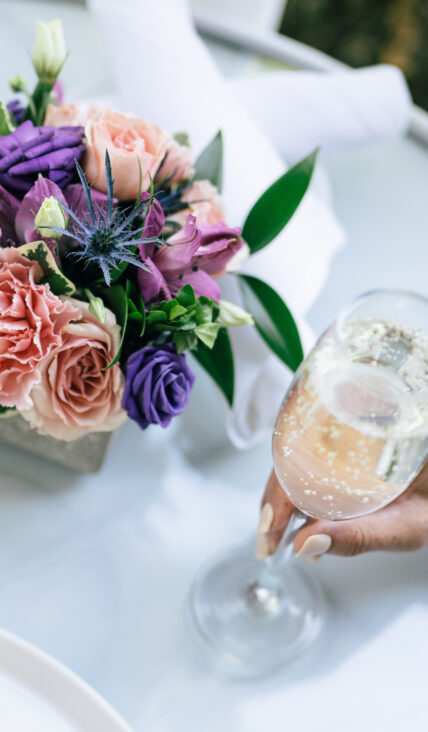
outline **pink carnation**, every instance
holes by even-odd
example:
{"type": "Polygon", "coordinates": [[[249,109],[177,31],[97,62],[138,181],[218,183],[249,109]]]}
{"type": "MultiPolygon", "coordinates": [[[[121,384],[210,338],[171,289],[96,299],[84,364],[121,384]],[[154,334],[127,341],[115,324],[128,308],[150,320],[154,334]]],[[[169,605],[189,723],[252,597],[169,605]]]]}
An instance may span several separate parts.
{"type": "Polygon", "coordinates": [[[48,286],[37,284],[43,274],[38,264],[21,255],[16,248],[0,249],[0,405],[25,409],[32,405],[30,394],[32,387],[40,381],[39,363],[61,342],[61,330],[74,318],[80,315],[70,302],[63,301],[53,294],[48,286]]]}
{"type": "Polygon", "coordinates": [[[120,329],[112,312],[106,309],[106,319],[103,323],[90,313],[88,304],[80,301],[64,298],[64,302],[78,313],[79,322],[70,322],[63,328],[61,341],[47,356],[40,365],[41,378],[40,383],[35,384],[31,392],[33,407],[21,414],[41,434],[49,435],[67,441],[75,440],[91,432],[112,431],[125,422],[126,414],[121,405],[124,383],[124,377],[118,364],[109,369],[105,368],[116,355],[120,342],[120,329]]]}

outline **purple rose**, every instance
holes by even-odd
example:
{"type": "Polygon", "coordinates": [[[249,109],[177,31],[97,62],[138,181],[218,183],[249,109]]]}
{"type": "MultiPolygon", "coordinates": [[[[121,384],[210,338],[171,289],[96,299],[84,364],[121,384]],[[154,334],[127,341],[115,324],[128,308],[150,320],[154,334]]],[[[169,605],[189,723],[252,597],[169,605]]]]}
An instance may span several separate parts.
{"type": "Polygon", "coordinates": [[[195,377],[189,368],[183,355],[178,354],[173,345],[168,344],[161,346],[146,346],[135,352],[128,358],[125,369],[126,380],[122,404],[128,415],[132,419],[143,429],[147,428],[149,424],[159,424],[164,428],[168,426],[172,418],[184,410],[188,402],[190,393],[195,377]]]}
{"type": "Polygon", "coordinates": [[[31,189],[40,173],[63,189],[70,182],[75,174],[75,162],[81,158],[85,150],[83,142],[84,131],[82,127],[35,127],[31,121],[26,121],[11,133],[0,138],[0,184],[10,192],[21,198],[31,189]]]}

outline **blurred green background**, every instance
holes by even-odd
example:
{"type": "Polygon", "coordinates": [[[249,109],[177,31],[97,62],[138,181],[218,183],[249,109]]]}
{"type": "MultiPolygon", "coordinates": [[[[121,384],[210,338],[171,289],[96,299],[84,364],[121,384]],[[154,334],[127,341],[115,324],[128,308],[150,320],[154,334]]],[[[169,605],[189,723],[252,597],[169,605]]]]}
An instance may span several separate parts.
{"type": "Polygon", "coordinates": [[[308,44],[352,66],[356,67],[380,63],[391,63],[400,67],[406,75],[415,103],[428,110],[428,0],[288,0],[281,27],[282,33],[308,44]]]}

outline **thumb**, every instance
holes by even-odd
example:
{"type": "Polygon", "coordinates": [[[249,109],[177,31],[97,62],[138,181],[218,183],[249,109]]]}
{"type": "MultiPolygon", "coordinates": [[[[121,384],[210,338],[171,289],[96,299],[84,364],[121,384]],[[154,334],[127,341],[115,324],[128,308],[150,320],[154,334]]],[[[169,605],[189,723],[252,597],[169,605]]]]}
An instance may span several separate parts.
{"type": "Polygon", "coordinates": [[[390,551],[409,551],[417,549],[428,543],[428,507],[426,497],[416,493],[408,497],[403,496],[385,508],[373,513],[359,518],[342,521],[330,521],[320,520],[307,525],[295,536],[294,546],[297,556],[314,557],[326,552],[342,556],[354,556],[365,552],[377,550],[390,551]]]}

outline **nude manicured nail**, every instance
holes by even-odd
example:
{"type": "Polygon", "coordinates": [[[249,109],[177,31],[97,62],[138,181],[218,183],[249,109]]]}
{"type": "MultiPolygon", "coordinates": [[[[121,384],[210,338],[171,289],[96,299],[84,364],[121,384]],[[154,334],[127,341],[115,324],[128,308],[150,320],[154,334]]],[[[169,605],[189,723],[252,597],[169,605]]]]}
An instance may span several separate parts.
{"type": "Polygon", "coordinates": [[[326,534],[316,534],[307,538],[303,545],[296,555],[298,557],[312,557],[320,555],[326,552],[330,548],[332,541],[331,537],[326,534]]]}
{"type": "Polygon", "coordinates": [[[265,503],[262,509],[260,516],[258,527],[258,533],[263,534],[267,533],[270,529],[273,521],[274,516],[274,512],[271,503],[265,503]]]}
{"type": "Polygon", "coordinates": [[[260,560],[264,560],[268,557],[269,553],[269,545],[267,536],[264,534],[258,534],[256,539],[255,554],[256,558],[260,560]]]}
{"type": "Polygon", "coordinates": [[[263,560],[267,558],[269,554],[269,546],[267,534],[271,527],[273,521],[274,515],[273,509],[271,503],[266,503],[263,507],[260,516],[258,527],[255,551],[256,558],[263,560]]]}

